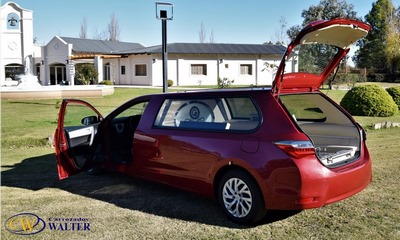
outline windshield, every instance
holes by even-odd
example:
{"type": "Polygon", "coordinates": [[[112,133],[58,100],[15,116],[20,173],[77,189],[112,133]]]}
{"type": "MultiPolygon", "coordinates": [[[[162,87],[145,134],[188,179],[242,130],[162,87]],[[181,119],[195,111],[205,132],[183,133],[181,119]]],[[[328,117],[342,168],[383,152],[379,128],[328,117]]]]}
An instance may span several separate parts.
{"type": "Polygon", "coordinates": [[[304,45],[298,45],[295,47],[286,61],[285,73],[305,72],[310,73],[317,75],[320,75],[334,57],[338,52],[339,48],[331,45],[321,44],[308,44],[304,45]]]}

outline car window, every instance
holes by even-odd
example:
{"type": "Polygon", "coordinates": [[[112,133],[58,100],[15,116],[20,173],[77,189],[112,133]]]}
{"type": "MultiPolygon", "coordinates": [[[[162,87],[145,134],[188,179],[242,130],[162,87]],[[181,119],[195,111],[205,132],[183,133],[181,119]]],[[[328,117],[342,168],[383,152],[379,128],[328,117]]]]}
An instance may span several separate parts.
{"type": "Polygon", "coordinates": [[[335,46],[323,44],[308,44],[304,45],[299,45],[295,47],[291,53],[291,55],[287,58],[285,72],[287,73],[292,72],[305,72],[312,73],[318,75],[326,68],[332,58],[337,54],[339,49],[335,46]]]}
{"type": "Polygon", "coordinates": [[[81,121],[85,118],[90,117],[94,117],[98,120],[99,120],[97,114],[97,113],[87,106],[79,103],[71,102],[70,102],[66,111],[65,110],[64,123],[64,127],[72,127],[83,126],[85,125],[83,121],[81,121]]]}
{"type": "Polygon", "coordinates": [[[313,96],[309,94],[295,94],[293,95],[280,95],[280,99],[290,114],[295,120],[304,121],[315,121],[322,122],[326,120],[326,116],[324,113],[317,105],[313,100],[316,100],[310,96],[313,96]]]}
{"type": "Polygon", "coordinates": [[[182,129],[205,130],[230,131],[248,131],[256,129],[260,123],[260,116],[256,106],[250,97],[228,97],[224,98],[190,99],[166,99],[162,105],[153,126],[157,127],[182,129]]]}
{"type": "Polygon", "coordinates": [[[145,102],[141,102],[133,105],[126,109],[122,112],[118,114],[115,118],[131,117],[132,116],[138,115],[142,115],[144,111],[147,106],[148,102],[146,100],[145,102]]]}

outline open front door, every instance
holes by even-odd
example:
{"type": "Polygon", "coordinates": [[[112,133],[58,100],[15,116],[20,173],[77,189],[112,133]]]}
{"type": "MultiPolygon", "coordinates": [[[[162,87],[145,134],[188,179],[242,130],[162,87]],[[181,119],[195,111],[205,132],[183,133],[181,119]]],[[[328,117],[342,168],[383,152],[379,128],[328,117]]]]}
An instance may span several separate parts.
{"type": "Polygon", "coordinates": [[[87,161],[93,157],[94,149],[94,141],[99,123],[102,119],[101,115],[95,108],[85,101],[73,99],[64,99],[60,108],[57,127],[54,137],[58,172],[60,180],[85,170],[89,167],[90,162],[87,161]]]}

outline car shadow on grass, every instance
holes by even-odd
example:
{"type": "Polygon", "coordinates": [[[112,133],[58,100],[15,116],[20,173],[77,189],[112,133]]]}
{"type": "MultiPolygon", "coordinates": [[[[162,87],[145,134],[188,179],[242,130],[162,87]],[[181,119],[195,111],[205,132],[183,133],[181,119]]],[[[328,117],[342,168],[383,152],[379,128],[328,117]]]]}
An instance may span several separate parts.
{"type": "MultiPolygon", "coordinates": [[[[81,173],[64,180],[58,180],[55,156],[54,154],[39,156],[26,159],[21,162],[14,165],[2,165],[1,182],[2,186],[14,187],[32,190],[38,190],[46,188],[53,188],[63,190],[75,194],[107,202],[123,208],[139,211],[155,215],[206,224],[240,229],[258,226],[250,226],[237,224],[227,219],[222,210],[215,201],[189,192],[184,191],[160,184],[144,180],[123,175],[119,173],[106,173],[96,176],[81,173]]],[[[291,217],[300,211],[270,211],[267,215],[258,225],[273,223],[291,217]]]]}

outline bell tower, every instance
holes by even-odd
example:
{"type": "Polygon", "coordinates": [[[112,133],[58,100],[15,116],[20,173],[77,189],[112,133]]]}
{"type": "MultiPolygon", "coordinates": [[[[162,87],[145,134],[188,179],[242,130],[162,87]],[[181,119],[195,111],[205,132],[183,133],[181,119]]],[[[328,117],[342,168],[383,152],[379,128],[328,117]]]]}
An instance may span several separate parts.
{"type": "Polygon", "coordinates": [[[34,51],[33,36],[33,14],[32,10],[23,9],[17,4],[13,2],[8,2],[1,6],[0,10],[0,81],[4,81],[7,78],[11,78],[15,80],[16,75],[23,74],[25,70],[24,67],[25,59],[32,57],[34,51]]]}

